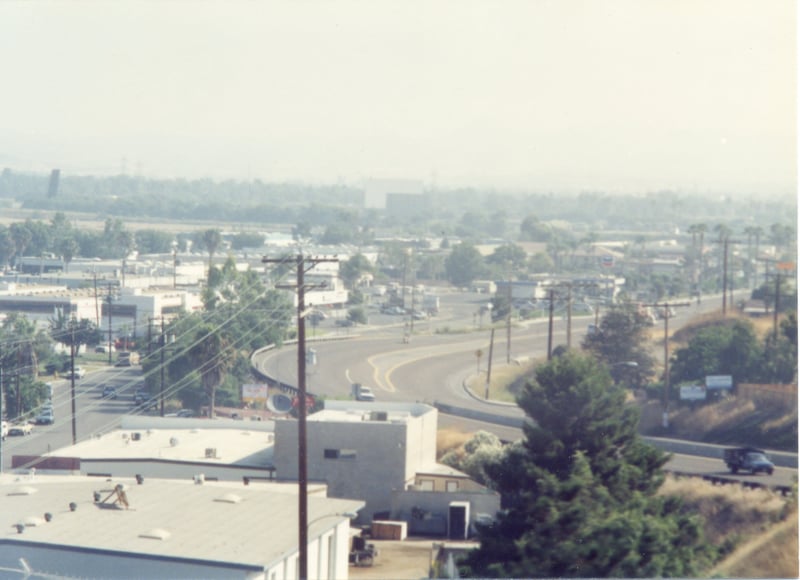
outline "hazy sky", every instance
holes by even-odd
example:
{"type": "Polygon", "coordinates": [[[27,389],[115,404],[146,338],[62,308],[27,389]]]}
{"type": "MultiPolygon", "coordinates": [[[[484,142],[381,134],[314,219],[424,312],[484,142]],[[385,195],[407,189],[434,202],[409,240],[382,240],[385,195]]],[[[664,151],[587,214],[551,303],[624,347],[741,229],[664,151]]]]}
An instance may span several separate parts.
{"type": "Polygon", "coordinates": [[[357,184],[364,178],[411,178],[430,184],[633,191],[673,188],[738,192],[790,192],[797,184],[797,14],[794,0],[552,0],[403,0],[183,1],[149,0],[67,1],[3,0],[0,11],[0,168],[43,171],[59,166],[63,173],[140,174],[149,177],[250,178],[357,184]]]}

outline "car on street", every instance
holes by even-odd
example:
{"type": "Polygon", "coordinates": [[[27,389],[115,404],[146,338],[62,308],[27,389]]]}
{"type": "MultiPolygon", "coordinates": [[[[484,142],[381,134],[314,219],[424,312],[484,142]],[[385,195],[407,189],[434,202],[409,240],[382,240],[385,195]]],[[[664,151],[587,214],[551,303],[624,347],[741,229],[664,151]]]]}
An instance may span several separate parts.
{"type": "Polygon", "coordinates": [[[137,409],[145,411],[155,410],[159,408],[159,402],[158,398],[154,397],[148,397],[144,396],[141,400],[135,398],[135,402],[137,409]]]}
{"type": "Polygon", "coordinates": [[[318,324],[323,320],[327,319],[327,315],[323,312],[318,310],[313,310],[306,315],[306,319],[313,324],[318,324]]]}
{"type": "Polygon", "coordinates": [[[115,388],[110,386],[106,386],[103,390],[102,395],[103,398],[116,399],[117,397],[117,392],[115,388]]]}
{"type": "Polygon", "coordinates": [[[86,373],[86,370],[79,366],[75,366],[73,370],[68,370],[65,374],[65,379],[72,379],[74,375],[74,379],[83,379],[86,373]]]}
{"type": "Polygon", "coordinates": [[[181,409],[179,411],[165,415],[167,417],[190,418],[194,417],[196,413],[190,409],[181,409]]]}
{"type": "Polygon", "coordinates": [[[752,475],[762,472],[772,476],[775,465],[768,458],[764,450],[751,447],[742,447],[736,448],[725,449],[723,453],[723,459],[732,473],[736,474],[740,471],[749,471],[752,475]]]}
{"type": "Polygon", "coordinates": [[[27,422],[24,423],[12,424],[9,429],[9,436],[22,436],[31,435],[34,426],[27,422]]]}
{"type": "Polygon", "coordinates": [[[354,321],[350,319],[338,319],[335,321],[335,325],[339,327],[351,327],[355,325],[354,321]]]}
{"type": "Polygon", "coordinates": [[[54,423],[54,413],[52,407],[48,408],[43,408],[40,412],[35,418],[34,421],[36,425],[50,425],[54,423]]]}

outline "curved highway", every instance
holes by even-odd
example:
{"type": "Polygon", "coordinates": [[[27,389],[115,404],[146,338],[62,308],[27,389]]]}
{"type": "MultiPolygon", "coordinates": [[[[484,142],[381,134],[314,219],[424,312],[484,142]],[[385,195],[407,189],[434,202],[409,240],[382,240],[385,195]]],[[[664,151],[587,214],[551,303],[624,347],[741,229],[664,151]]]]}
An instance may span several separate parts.
{"type": "MultiPolygon", "coordinates": [[[[371,387],[379,400],[436,402],[507,417],[522,418],[523,412],[516,406],[492,404],[473,397],[463,387],[464,380],[478,372],[477,350],[481,350],[480,369],[485,372],[490,340],[488,327],[479,331],[472,315],[479,304],[484,302],[456,295],[443,299],[443,316],[417,324],[409,343],[404,340],[408,326],[389,317],[372,317],[375,324],[355,330],[334,330],[310,339],[307,346],[315,350],[316,364],[307,365],[307,388],[309,393],[336,399],[350,399],[351,383],[358,382],[371,387]]],[[[546,356],[548,327],[546,320],[517,324],[512,327],[510,356],[508,351],[505,327],[496,328],[493,360],[495,365],[524,358],[540,358],[546,356]]],[[[293,344],[263,353],[253,362],[268,376],[291,385],[297,385],[297,347],[293,344]]],[[[668,466],[673,471],[704,474],[725,479],[730,476],[720,458],[695,456],[676,453],[668,466]]],[[[439,419],[440,428],[450,427],[469,432],[488,430],[507,440],[514,440],[522,434],[519,429],[441,413],[439,419]]],[[[696,315],[719,309],[719,300],[706,298],[702,303],[679,309],[670,321],[670,329],[679,328],[696,315]]],[[[797,473],[796,468],[777,467],[774,477],[740,475],[730,479],[749,480],[771,486],[790,485],[797,473]]],[[[572,342],[575,346],[581,341],[591,317],[573,318],[572,342]]],[[[554,323],[553,346],[566,343],[566,322],[562,318],[554,323]]],[[[656,337],[662,326],[656,325],[654,332],[656,337]]]]}

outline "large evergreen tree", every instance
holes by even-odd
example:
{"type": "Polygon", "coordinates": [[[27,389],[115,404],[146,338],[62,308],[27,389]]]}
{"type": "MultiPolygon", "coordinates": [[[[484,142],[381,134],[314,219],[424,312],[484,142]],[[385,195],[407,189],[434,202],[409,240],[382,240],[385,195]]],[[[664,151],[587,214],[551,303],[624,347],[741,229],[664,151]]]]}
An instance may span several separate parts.
{"type": "Polygon", "coordinates": [[[639,440],[637,433],[638,416],[635,408],[625,405],[625,390],[614,386],[609,374],[597,361],[585,355],[568,353],[539,368],[517,401],[532,421],[525,426],[525,440],[511,447],[500,460],[485,467],[488,475],[502,496],[502,509],[494,523],[479,528],[480,547],[469,554],[464,562],[466,575],[488,577],[647,577],[696,575],[708,552],[697,518],[683,513],[678,500],[655,495],[664,478],[662,468],[668,456],[639,440]]]}

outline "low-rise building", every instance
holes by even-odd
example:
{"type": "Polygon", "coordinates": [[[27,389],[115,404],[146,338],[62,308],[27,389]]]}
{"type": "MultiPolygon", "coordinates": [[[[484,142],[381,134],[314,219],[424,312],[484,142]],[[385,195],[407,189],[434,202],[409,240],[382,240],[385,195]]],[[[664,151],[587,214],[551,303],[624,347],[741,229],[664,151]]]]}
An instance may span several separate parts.
{"type": "MultiPolygon", "coordinates": [[[[452,501],[463,501],[466,493],[479,502],[460,514],[467,517],[462,527],[470,528],[481,514],[494,515],[499,508],[499,496],[474,482],[466,474],[436,462],[436,437],[438,425],[438,409],[422,403],[362,403],[351,401],[326,401],[324,410],[309,416],[307,422],[307,472],[309,481],[326,483],[330,497],[361,499],[367,504],[359,517],[359,523],[368,523],[375,519],[409,519],[414,500],[404,500],[402,494],[427,494],[425,505],[437,513],[445,513],[444,527],[427,530],[410,527],[409,532],[446,534],[451,521],[447,506],[452,501]]],[[[296,420],[276,420],[274,463],[278,480],[298,478],[298,432],[296,420]]]]}
{"type": "MultiPolygon", "coordinates": [[[[0,569],[3,577],[162,578],[245,578],[251,580],[273,580],[298,577],[298,518],[297,485],[216,483],[199,480],[173,481],[140,477],[136,479],[38,475],[0,475],[0,569]]],[[[364,502],[311,496],[307,503],[309,576],[321,579],[347,579],[350,544],[350,518],[364,502]]]]}
{"type": "MultiPolygon", "coordinates": [[[[125,416],[121,428],[48,453],[40,457],[14,455],[11,466],[16,469],[35,467],[39,472],[68,473],[109,477],[132,477],[138,474],[150,477],[191,479],[200,473],[208,480],[270,480],[274,478],[272,459],[274,435],[272,422],[149,417],[145,416],[125,416]]],[[[310,493],[324,493],[324,486],[310,487],[310,493]]]]}

